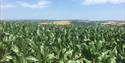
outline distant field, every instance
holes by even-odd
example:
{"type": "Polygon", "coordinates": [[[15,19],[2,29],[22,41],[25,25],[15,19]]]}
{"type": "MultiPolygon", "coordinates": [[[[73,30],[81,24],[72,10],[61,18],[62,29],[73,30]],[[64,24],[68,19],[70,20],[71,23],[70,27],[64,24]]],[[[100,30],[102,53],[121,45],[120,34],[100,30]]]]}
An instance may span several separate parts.
{"type": "Polygon", "coordinates": [[[108,21],[110,22],[101,23],[102,25],[111,26],[125,26],[125,22],[112,22],[108,21]]]}
{"type": "Polygon", "coordinates": [[[52,22],[43,23],[39,22],[7,22],[1,21],[0,24],[0,63],[124,63],[125,61],[125,27],[119,27],[115,26],[111,27],[102,26],[100,22],[100,24],[92,23],[83,23],[80,25],[76,25],[68,21],[64,21],[56,22],[58,21],[52,22]]]}
{"type": "Polygon", "coordinates": [[[44,22],[39,24],[50,24],[63,25],[67,25],[72,24],[71,21],[54,21],[50,22],[44,22]]]}

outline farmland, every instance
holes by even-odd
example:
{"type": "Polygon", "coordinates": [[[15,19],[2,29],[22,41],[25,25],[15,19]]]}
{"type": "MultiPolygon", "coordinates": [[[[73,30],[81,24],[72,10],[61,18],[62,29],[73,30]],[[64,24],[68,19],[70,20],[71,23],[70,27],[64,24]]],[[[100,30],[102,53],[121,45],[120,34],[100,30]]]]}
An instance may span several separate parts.
{"type": "Polygon", "coordinates": [[[39,23],[35,23],[15,22],[7,22],[1,21],[0,24],[0,63],[124,63],[125,61],[125,27],[119,27],[115,26],[111,27],[102,26],[98,24],[92,25],[75,25],[71,24],[67,25],[61,25],[51,24],[45,25],[43,24],[39,25],[39,23]]]}

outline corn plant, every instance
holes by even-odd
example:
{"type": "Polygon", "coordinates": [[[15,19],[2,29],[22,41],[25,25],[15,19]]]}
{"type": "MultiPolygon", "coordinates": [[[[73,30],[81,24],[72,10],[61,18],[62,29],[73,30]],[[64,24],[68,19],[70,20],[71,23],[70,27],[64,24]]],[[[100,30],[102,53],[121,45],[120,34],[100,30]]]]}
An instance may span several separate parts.
{"type": "Polygon", "coordinates": [[[0,63],[124,63],[125,61],[125,27],[107,27],[99,25],[39,25],[39,23],[29,23],[11,22],[0,22],[0,63]]]}

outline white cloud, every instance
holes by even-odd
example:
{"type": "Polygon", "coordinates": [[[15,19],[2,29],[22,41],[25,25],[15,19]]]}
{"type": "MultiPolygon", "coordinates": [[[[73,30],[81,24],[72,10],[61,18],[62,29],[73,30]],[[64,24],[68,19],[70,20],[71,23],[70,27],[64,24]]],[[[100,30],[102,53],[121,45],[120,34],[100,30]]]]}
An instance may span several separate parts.
{"type": "Polygon", "coordinates": [[[10,2],[9,4],[1,0],[0,1],[0,9],[5,9],[17,7],[21,7],[34,8],[43,8],[48,6],[51,2],[46,0],[38,0],[36,3],[32,4],[31,4],[27,2],[19,1],[12,4],[10,2]]]}
{"type": "Polygon", "coordinates": [[[85,5],[89,5],[102,4],[107,4],[105,3],[114,4],[118,4],[125,3],[125,0],[84,0],[83,3],[85,5]]]}
{"type": "Polygon", "coordinates": [[[15,5],[9,4],[0,4],[0,9],[4,9],[13,8],[15,7],[15,5]]]}
{"type": "Polygon", "coordinates": [[[20,4],[17,4],[23,7],[32,8],[43,8],[48,6],[49,3],[50,5],[50,1],[42,0],[40,0],[34,4],[32,4],[25,2],[17,2],[20,4]]]}

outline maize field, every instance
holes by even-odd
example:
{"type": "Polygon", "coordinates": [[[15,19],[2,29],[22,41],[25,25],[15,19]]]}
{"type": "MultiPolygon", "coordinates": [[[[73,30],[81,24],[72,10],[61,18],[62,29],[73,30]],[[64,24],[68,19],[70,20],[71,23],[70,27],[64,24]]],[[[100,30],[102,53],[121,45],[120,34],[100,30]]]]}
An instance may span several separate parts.
{"type": "Polygon", "coordinates": [[[39,25],[39,23],[32,23],[14,22],[0,22],[0,63],[125,63],[125,27],[110,27],[98,25],[71,25],[73,24],[67,25],[39,25]]]}

